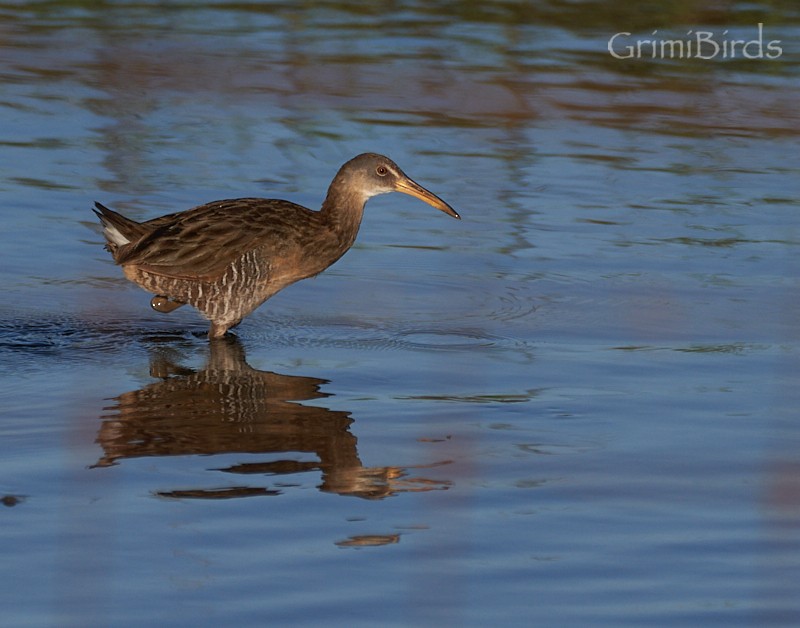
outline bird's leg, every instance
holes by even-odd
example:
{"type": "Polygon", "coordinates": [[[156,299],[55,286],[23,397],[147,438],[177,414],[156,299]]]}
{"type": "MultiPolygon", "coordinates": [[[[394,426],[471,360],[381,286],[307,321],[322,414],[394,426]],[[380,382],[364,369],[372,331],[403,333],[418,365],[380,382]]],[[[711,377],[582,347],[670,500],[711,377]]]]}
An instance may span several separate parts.
{"type": "Polygon", "coordinates": [[[207,336],[211,339],[218,338],[222,338],[227,332],[230,326],[225,324],[220,324],[212,322],[207,336]]]}
{"type": "Polygon", "coordinates": [[[151,300],[151,307],[156,311],[162,313],[169,313],[185,304],[182,302],[170,300],[169,297],[161,295],[154,295],[151,300]]]}
{"type": "Polygon", "coordinates": [[[210,327],[208,335],[209,339],[220,338],[226,335],[230,329],[235,327],[241,323],[241,319],[226,324],[224,323],[217,323],[212,321],[210,327]]]}

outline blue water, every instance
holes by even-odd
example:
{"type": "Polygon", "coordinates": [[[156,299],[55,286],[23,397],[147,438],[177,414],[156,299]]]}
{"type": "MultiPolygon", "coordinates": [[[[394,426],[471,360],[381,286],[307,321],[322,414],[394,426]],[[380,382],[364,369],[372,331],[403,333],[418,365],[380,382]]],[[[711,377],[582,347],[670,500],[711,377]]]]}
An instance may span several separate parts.
{"type": "Polygon", "coordinates": [[[667,2],[651,13],[619,3],[453,4],[399,5],[83,4],[56,3],[1,6],[0,279],[0,509],[4,623],[11,625],[463,626],[794,625],[800,622],[800,469],[798,287],[798,12],[791,4],[753,3],[705,11],[667,2]],[[141,220],[219,198],[262,195],[318,206],[339,164],[365,150],[382,151],[462,214],[460,223],[407,196],[389,195],[370,200],[356,247],[331,269],[276,296],[237,327],[235,340],[210,345],[204,321],[187,307],[162,316],[109,259],[90,208],[95,199],[141,220]],[[605,46],[616,31],[684,33],[699,28],[751,37],[757,22],[785,47],[780,60],[615,60],[605,46]]]}

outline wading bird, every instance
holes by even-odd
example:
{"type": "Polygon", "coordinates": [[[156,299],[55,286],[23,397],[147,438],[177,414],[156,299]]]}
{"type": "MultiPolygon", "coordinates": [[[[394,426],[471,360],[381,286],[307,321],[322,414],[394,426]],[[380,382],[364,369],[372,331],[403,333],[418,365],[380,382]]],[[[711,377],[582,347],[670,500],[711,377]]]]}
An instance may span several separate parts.
{"type": "Polygon", "coordinates": [[[334,177],[320,211],[314,211],[285,200],[254,198],[244,198],[218,201],[139,223],[96,202],[94,210],[102,224],[107,248],[128,279],[154,295],[150,304],[157,312],[168,313],[185,304],[193,305],[210,323],[209,338],[221,337],[271,296],[292,283],[318,274],[336,262],[354,244],[367,200],[374,196],[395,191],[411,195],[455,218],[461,218],[447,203],[409,178],[393,161],[382,155],[366,153],[347,161],[334,177]]]}

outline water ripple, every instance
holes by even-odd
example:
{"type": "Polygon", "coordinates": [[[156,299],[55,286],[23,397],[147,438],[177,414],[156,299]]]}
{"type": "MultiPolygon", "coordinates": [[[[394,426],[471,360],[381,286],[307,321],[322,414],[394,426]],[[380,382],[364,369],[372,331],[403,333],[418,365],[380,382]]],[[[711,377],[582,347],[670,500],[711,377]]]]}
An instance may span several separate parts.
{"type": "Polygon", "coordinates": [[[36,368],[32,363],[21,358],[37,358],[79,360],[101,360],[110,353],[116,353],[130,349],[144,340],[156,340],[166,338],[173,342],[191,339],[193,332],[162,327],[154,329],[152,325],[145,330],[140,322],[120,319],[103,320],[85,319],[70,315],[51,315],[46,317],[13,317],[0,321],[0,355],[11,354],[11,359],[5,361],[9,368],[36,368]]]}
{"type": "MultiPolygon", "coordinates": [[[[453,352],[474,351],[490,352],[525,351],[530,349],[523,340],[491,333],[479,326],[449,326],[445,324],[422,323],[413,326],[396,321],[364,321],[320,319],[299,319],[295,317],[271,318],[268,322],[256,314],[234,331],[246,343],[301,349],[340,349],[365,351],[453,352]]],[[[17,368],[26,363],[25,357],[87,361],[101,360],[106,356],[140,348],[142,344],[161,343],[196,345],[205,341],[206,325],[199,317],[196,323],[118,318],[104,319],[67,314],[66,315],[11,316],[0,322],[0,355],[9,354],[8,364],[17,368]]]]}
{"type": "Polygon", "coordinates": [[[281,320],[271,318],[269,323],[258,325],[257,320],[261,317],[257,315],[252,318],[251,323],[236,330],[243,340],[251,339],[257,342],[267,342],[274,346],[283,346],[333,348],[366,351],[424,351],[443,352],[511,350],[527,349],[526,343],[520,339],[492,334],[478,326],[463,326],[451,327],[445,324],[421,323],[418,327],[395,321],[369,321],[305,319],[289,318],[281,320]]]}

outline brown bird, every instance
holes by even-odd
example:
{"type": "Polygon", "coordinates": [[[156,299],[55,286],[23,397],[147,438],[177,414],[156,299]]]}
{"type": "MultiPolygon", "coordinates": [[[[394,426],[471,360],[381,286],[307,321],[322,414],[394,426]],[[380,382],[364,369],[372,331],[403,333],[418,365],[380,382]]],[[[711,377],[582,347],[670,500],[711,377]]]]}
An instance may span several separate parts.
{"type": "Polygon", "coordinates": [[[382,155],[368,153],[357,156],[342,166],[331,183],[321,209],[314,211],[285,200],[254,198],[245,198],[217,201],[140,223],[125,217],[96,202],[95,211],[102,224],[107,248],[128,279],[155,295],[150,304],[156,311],[167,313],[185,304],[193,305],[210,323],[209,338],[221,337],[270,297],[292,283],[318,274],[338,260],[354,244],[367,200],[376,195],[396,191],[411,195],[455,218],[461,218],[447,203],[409,178],[393,161],[382,155]]]}

